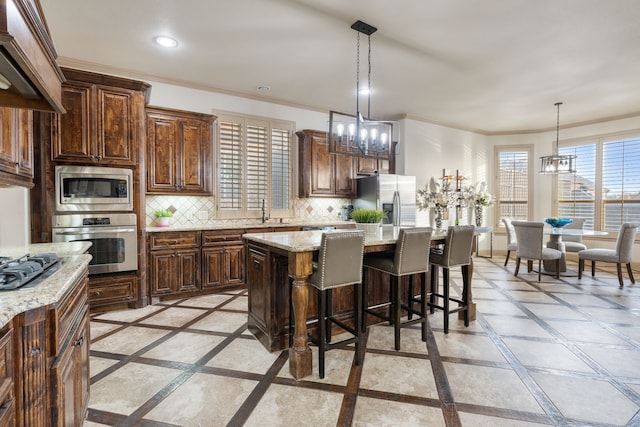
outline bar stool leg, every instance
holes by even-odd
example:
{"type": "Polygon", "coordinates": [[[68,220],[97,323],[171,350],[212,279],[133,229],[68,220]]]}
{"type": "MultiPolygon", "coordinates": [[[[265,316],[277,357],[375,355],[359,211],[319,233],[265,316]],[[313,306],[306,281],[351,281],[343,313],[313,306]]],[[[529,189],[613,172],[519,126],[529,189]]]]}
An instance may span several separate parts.
{"type": "Polygon", "coordinates": [[[361,330],[362,328],[362,299],[361,284],[354,284],[354,308],[355,306],[354,314],[355,320],[354,330],[356,334],[357,339],[355,343],[356,353],[356,357],[355,364],[360,365],[362,358],[362,351],[363,351],[361,330]]]}
{"type": "Polygon", "coordinates": [[[366,332],[367,322],[367,315],[366,310],[368,306],[368,288],[367,283],[365,279],[365,271],[363,267],[363,273],[361,286],[362,292],[361,291],[362,297],[362,304],[361,313],[362,317],[361,322],[361,332],[366,332]]]}
{"type": "Polygon", "coordinates": [[[325,369],[325,362],[326,340],[326,323],[324,318],[326,315],[326,296],[325,291],[318,290],[318,321],[319,335],[318,340],[319,362],[319,377],[324,379],[325,369]]]}
{"type": "Polygon", "coordinates": [[[443,301],[444,321],[443,325],[445,334],[448,334],[449,324],[449,268],[443,267],[443,301]]]}
{"type": "Polygon", "coordinates": [[[414,294],[414,275],[410,275],[409,277],[408,292],[408,299],[407,304],[408,308],[408,312],[407,316],[408,320],[412,320],[413,316],[414,294]]]}
{"type": "Polygon", "coordinates": [[[422,317],[421,329],[422,333],[422,341],[426,342],[427,334],[427,308],[426,310],[427,304],[426,299],[427,295],[426,290],[426,277],[427,277],[426,273],[421,273],[421,293],[420,310],[422,317]]]}
{"type": "Polygon", "coordinates": [[[469,269],[470,271],[469,265],[462,266],[463,286],[463,293],[462,298],[465,309],[464,310],[464,322],[465,328],[469,326],[470,313],[469,312],[469,269]]]}
{"type": "Polygon", "coordinates": [[[330,343],[332,338],[331,321],[330,316],[331,318],[333,310],[332,299],[332,289],[328,289],[324,292],[326,292],[326,308],[327,312],[324,321],[325,321],[326,339],[326,343],[330,343]]]}
{"type": "Polygon", "coordinates": [[[400,295],[399,288],[400,288],[398,276],[391,276],[391,281],[392,285],[391,287],[393,295],[392,296],[392,302],[393,316],[392,316],[394,327],[394,335],[395,349],[400,351],[400,320],[401,310],[400,295]]]}

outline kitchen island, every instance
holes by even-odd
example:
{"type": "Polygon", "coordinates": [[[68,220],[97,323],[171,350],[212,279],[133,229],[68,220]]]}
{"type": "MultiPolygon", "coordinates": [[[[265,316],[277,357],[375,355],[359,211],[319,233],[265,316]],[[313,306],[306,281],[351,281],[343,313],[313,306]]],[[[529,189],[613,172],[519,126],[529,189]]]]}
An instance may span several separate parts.
{"type": "MultiPolygon", "coordinates": [[[[316,310],[315,298],[311,295],[307,279],[312,274],[312,261],[320,246],[322,231],[312,231],[259,233],[244,234],[243,238],[247,246],[247,281],[249,289],[249,309],[248,328],[270,352],[288,348],[289,298],[293,300],[293,314],[296,326],[292,346],[289,350],[290,373],[298,380],[311,374],[312,359],[307,336],[306,320],[315,316],[316,310]],[[291,280],[291,295],[289,295],[289,280],[291,280]]],[[[376,237],[365,237],[365,253],[394,251],[399,229],[393,227],[380,228],[376,237]]],[[[344,321],[349,321],[353,296],[352,286],[335,290],[333,298],[334,315],[344,316],[344,321]]],[[[369,289],[369,301],[373,304],[388,301],[388,290],[381,277],[374,272],[364,273],[369,289]]],[[[432,238],[432,244],[443,243],[446,232],[435,232],[432,238]]],[[[475,309],[470,310],[470,320],[475,319],[475,309]]],[[[422,280],[422,275],[417,275],[416,279],[422,280]]],[[[472,297],[470,292],[469,297],[472,306],[472,297]]]]}
{"type": "Polygon", "coordinates": [[[0,396],[0,425],[81,425],[87,413],[89,390],[89,323],[87,289],[88,277],[88,265],[93,257],[85,253],[92,244],[87,242],[36,244],[18,247],[0,247],[1,256],[16,258],[29,254],[34,255],[54,252],[58,257],[55,272],[35,285],[28,284],[18,289],[0,291],[0,396]]]}

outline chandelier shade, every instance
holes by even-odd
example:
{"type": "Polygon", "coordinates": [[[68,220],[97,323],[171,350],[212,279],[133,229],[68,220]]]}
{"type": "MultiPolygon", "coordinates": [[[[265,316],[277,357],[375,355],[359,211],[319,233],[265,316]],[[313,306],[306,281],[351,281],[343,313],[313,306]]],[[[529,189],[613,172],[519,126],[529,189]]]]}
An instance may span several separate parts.
{"type": "Polygon", "coordinates": [[[378,29],[361,21],[357,21],[350,27],[357,32],[356,79],[356,109],[354,114],[344,113],[333,111],[329,111],[329,131],[328,136],[329,152],[362,157],[368,157],[390,159],[392,154],[393,123],[386,121],[374,120],[370,118],[371,92],[371,35],[378,29]],[[360,34],[366,35],[368,39],[368,78],[366,91],[361,91],[360,82],[360,34]],[[361,92],[365,92],[367,97],[367,116],[363,115],[360,109],[360,98],[361,92]]]}
{"type": "Polygon", "coordinates": [[[556,141],[555,154],[540,157],[541,162],[539,174],[553,174],[576,173],[576,163],[577,155],[559,155],[559,109],[563,102],[559,102],[554,105],[557,107],[557,124],[556,141]]]}

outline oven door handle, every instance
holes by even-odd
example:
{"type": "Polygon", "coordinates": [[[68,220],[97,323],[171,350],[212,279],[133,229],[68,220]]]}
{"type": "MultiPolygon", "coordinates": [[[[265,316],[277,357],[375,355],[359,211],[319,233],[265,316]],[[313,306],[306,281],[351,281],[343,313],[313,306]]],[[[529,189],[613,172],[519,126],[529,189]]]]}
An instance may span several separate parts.
{"type": "Polygon", "coordinates": [[[116,233],[135,232],[135,228],[122,228],[118,229],[110,229],[106,230],[106,229],[91,231],[93,230],[81,231],[71,231],[59,232],[55,232],[56,235],[74,235],[93,234],[116,233]]]}

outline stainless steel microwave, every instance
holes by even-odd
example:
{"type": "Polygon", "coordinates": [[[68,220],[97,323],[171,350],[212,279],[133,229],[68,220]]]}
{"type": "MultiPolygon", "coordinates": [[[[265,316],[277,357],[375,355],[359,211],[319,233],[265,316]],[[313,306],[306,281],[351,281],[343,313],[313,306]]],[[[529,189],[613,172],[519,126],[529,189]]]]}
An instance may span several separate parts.
{"type": "Polygon", "coordinates": [[[65,165],[55,167],[55,185],[56,211],[63,212],[91,212],[114,211],[133,211],[133,174],[131,169],[90,166],[77,166],[65,165]]]}

